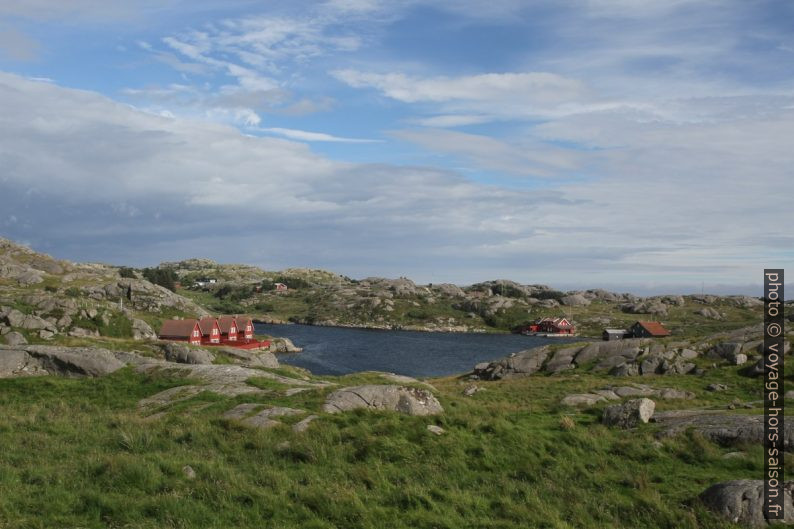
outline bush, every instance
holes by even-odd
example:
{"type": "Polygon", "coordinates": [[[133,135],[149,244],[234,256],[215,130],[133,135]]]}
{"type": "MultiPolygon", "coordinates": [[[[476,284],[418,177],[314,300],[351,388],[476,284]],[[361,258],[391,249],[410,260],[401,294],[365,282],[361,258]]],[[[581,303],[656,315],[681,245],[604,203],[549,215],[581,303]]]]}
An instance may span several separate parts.
{"type": "Polygon", "coordinates": [[[175,291],[175,283],[178,279],[178,277],[172,269],[168,268],[161,268],[144,268],[142,273],[143,273],[144,278],[153,283],[164,287],[172,291],[175,291]]]}
{"type": "Polygon", "coordinates": [[[254,294],[254,288],[250,286],[238,286],[224,285],[219,288],[213,293],[214,297],[223,300],[228,300],[237,302],[250,297],[254,294]]]}
{"type": "Polygon", "coordinates": [[[542,291],[538,293],[534,294],[534,297],[541,300],[549,299],[553,299],[559,301],[564,297],[565,297],[565,293],[560,291],[552,290],[548,290],[546,291],[542,291]]]}
{"type": "Polygon", "coordinates": [[[100,320],[97,325],[100,335],[109,337],[120,338],[127,338],[132,337],[132,323],[123,313],[115,312],[110,315],[107,326],[100,320]]]}
{"type": "Polygon", "coordinates": [[[136,276],[133,269],[129,267],[123,267],[119,268],[119,274],[121,278],[135,278],[136,276]]]}
{"type": "Polygon", "coordinates": [[[252,308],[257,311],[262,312],[271,312],[274,310],[274,306],[272,304],[265,302],[260,302],[255,304],[250,308],[252,308]]]}
{"type": "Polygon", "coordinates": [[[301,278],[284,276],[279,276],[273,280],[273,283],[281,283],[285,284],[288,288],[293,289],[309,288],[311,285],[309,282],[301,278]]]}
{"type": "Polygon", "coordinates": [[[494,295],[500,295],[506,297],[515,298],[520,299],[524,297],[524,293],[519,289],[512,285],[507,285],[499,284],[492,287],[492,291],[494,295]]]}
{"type": "Polygon", "coordinates": [[[427,311],[419,309],[409,309],[406,314],[409,318],[421,320],[426,320],[430,318],[430,314],[427,311]]]}

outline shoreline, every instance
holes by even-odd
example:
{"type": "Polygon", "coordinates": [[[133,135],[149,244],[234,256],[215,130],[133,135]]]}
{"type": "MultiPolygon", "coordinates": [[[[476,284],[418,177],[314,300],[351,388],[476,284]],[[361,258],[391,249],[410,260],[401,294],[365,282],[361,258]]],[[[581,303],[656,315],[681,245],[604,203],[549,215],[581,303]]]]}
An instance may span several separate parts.
{"type": "Polygon", "coordinates": [[[534,337],[555,338],[574,338],[589,341],[600,340],[601,338],[597,336],[573,335],[564,335],[540,333],[527,334],[525,333],[517,333],[496,329],[474,328],[462,328],[450,327],[442,328],[434,327],[430,328],[426,327],[409,325],[410,326],[366,325],[361,325],[351,324],[318,322],[312,323],[288,321],[283,321],[276,322],[253,318],[253,323],[267,325],[299,325],[311,327],[319,327],[349,329],[355,329],[379,331],[399,331],[422,332],[444,334],[467,334],[490,335],[518,335],[534,337]]]}

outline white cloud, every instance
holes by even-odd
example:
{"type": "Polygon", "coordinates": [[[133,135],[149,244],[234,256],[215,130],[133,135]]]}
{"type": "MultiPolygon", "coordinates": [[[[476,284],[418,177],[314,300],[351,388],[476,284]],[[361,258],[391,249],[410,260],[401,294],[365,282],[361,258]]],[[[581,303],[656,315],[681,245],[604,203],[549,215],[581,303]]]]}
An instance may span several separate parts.
{"type": "Polygon", "coordinates": [[[358,143],[372,143],[377,142],[380,140],[348,138],[335,136],[329,134],[285,128],[270,127],[257,129],[263,132],[275,134],[299,141],[318,142],[358,143]]]}
{"type": "Polygon", "coordinates": [[[438,115],[425,118],[415,118],[413,121],[418,124],[427,127],[454,127],[479,124],[488,122],[493,120],[492,116],[472,115],[459,114],[461,115],[450,114],[452,115],[438,115]]]}
{"type": "Polygon", "coordinates": [[[581,155],[574,151],[561,149],[550,144],[538,142],[525,142],[521,144],[513,144],[486,136],[439,129],[416,129],[414,130],[398,130],[391,133],[394,137],[417,144],[431,151],[455,155],[470,161],[477,167],[512,175],[548,178],[559,178],[575,168],[581,155]]]}
{"type": "Polygon", "coordinates": [[[551,73],[541,72],[515,73],[492,73],[454,77],[415,78],[399,73],[376,74],[347,69],[331,72],[336,78],[355,88],[374,88],[391,98],[408,103],[421,102],[445,102],[458,100],[473,101],[488,101],[501,100],[505,105],[517,100],[532,102],[541,105],[557,104],[581,98],[584,88],[581,82],[551,73]]]}
{"type": "Polygon", "coordinates": [[[537,129],[538,136],[593,144],[572,159],[538,151],[521,156],[522,143],[494,145],[489,138],[436,131],[447,149],[456,142],[481,163],[497,163],[500,154],[519,169],[524,162],[564,171],[570,163],[587,178],[513,189],[469,181],[456,173],[426,167],[341,163],[316,154],[303,144],[281,139],[245,137],[232,127],[181,118],[168,119],[137,111],[94,94],[0,73],[0,198],[4,214],[20,220],[5,227],[7,234],[66,257],[142,264],[198,255],[270,266],[319,266],[358,276],[375,274],[408,275],[420,280],[469,282],[494,277],[512,277],[525,282],[635,283],[696,281],[751,284],[765,265],[792,266],[789,197],[794,196],[790,174],[794,153],[787,144],[794,126],[792,112],[743,119],[732,123],[670,124],[650,121],[639,124],[622,115],[571,117],[537,129]],[[619,146],[600,150],[602,137],[619,146]]]}

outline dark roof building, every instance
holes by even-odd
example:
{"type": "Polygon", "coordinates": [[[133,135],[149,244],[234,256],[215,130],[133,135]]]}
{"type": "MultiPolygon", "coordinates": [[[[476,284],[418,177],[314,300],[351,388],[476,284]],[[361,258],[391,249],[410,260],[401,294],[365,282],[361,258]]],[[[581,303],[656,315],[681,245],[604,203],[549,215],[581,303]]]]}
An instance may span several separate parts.
{"type": "Polygon", "coordinates": [[[604,329],[602,336],[603,340],[607,341],[625,339],[623,338],[631,337],[631,333],[625,329],[604,329]]]}
{"type": "Polygon", "coordinates": [[[671,334],[660,322],[637,321],[629,329],[631,336],[637,338],[660,337],[665,337],[671,334]]]}

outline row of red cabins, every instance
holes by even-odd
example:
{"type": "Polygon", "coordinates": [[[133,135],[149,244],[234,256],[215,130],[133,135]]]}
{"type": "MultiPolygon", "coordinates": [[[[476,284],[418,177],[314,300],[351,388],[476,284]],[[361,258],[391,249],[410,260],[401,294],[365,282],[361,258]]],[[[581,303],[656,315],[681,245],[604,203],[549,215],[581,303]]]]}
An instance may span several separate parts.
{"type": "Polygon", "coordinates": [[[198,319],[189,319],[167,320],[163,323],[158,337],[163,340],[186,341],[192,345],[202,345],[267,346],[270,342],[259,342],[254,339],[254,328],[251,318],[238,316],[220,316],[219,318],[209,317],[198,319]]]}

